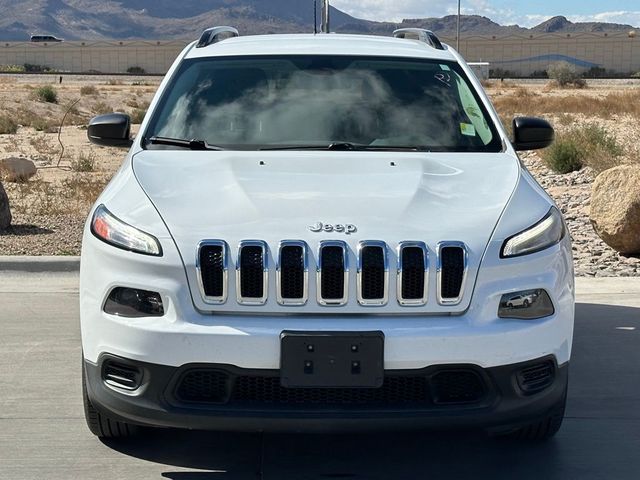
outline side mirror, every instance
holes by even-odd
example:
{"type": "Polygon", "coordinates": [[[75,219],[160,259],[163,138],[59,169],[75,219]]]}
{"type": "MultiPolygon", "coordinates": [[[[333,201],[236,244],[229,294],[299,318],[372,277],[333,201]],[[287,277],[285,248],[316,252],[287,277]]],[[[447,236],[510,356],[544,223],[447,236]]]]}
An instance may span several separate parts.
{"type": "Polygon", "coordinates": [[[553,127],[545,119],[530,117],[518,117],[513,119],[513,130],[514,140],[512,143],[516,151],[535,150],[545,148],[549,146],[553,143],[555,135],[553,127]]]}
{"type": "Polygon", "coordinates": [[[111,114],[100,115],[91,119],[88,126],[87,135],[90,142],[100,146],[121,147],[130,147],[133,142],[130,136],[130,130],[131,120],[128,114],[116,113],[109,113],[111,114]]]}

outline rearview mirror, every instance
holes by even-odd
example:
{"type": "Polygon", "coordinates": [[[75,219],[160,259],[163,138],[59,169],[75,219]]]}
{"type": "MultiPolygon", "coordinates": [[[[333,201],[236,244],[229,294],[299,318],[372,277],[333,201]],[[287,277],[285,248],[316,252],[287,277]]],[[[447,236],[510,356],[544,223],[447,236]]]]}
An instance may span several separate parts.
{"type": "Polygon", "coordinates": [[[514,140],[512,144],[516,151],[534,150],[548,147],[553,143],[555,135],[554,130],[550,123],[543,119],[531,117],[518,117],[513,119],[513,130],[514,140]]]}
{"type": "Polygon", "coordinates": [[[91,119],[88,126],[87,135],[90,142],[100,146],[121,147],[130,147],[133,143],[130,137],[130,129],[131,121],[129,115],[121,113],[109,113],[111,114],[100,115],[91,119]]]}

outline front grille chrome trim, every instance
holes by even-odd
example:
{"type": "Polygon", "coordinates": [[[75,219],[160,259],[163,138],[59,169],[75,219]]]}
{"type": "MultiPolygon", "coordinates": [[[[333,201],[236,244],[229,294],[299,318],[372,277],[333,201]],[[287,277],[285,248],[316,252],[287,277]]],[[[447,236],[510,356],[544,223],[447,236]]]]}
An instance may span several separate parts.
{"type": "Polygon", "coordinates": [[[437,244],[437,300],[440,305],[445,306],[455,306],[461,303],[463,296],[464,296],[468,270],[468,248],[463,242],[453,241],[442,241],[437,244]],[[463,274],[459,293],[457,297],[442,297],[442,250],[449,247],[462,249],[463,255],[463,274]]]}
{"type": "Polygon", "coordinates": [[[359,304],[363,306],[383,306],[388,303],[389,271],[388,250],[387,245],[384,241],[370,240],[359,241],[357,248],[357,299],[359,304]],[[371,299],[364,299],[363,278],[363,249],[367,247],[381,248],[383,252],[384,282],[383,296],[381,298],[371,299]]]}
{"type": "Polygon", "coordinates": [[[236,272],[236,289],[237,303],[244,305],[249,305],[258,306],[263,305],[267,302],[268,296],[268,272],[269,268],[268,255],[268,247],[265,241],[257,240],[244,240],[239,243],[237,255],[236,272]],[[262,276],[262,293],[263,293],[262,297],[243,297],[241,289],[241,278],[242,252],[245,247],[258,247],[262,249],[262,267],[263,271],[262,276]]]}
{"type": "Polygon", "coordinates": [[[422,306],[426,305],[428,301],[429,283],[429,251],[425,243],[421,241],[404,241],[399,243],[397,250],[397,256],[398,260],[397,267],[397,291],[396,291],[398,303],[402,306],[422,306]],[[403,253],[405,248],[417,248],[421,249],[423,253],[424,269],[424,285],[422,298],[416,299],[405,299],[403,296],[403,253]]]}
{"type": "Polygon", "coordinates": [[[226,242],[222,240],[210,239],[212,240],[204,240],[199,243],[196,252],[196,273],[199,289],[203,300],[206,304],[217,305],[226,303],[228,295],[228,268],[229,248],[226,242]],[[201,249],[208,246],[221,247],[223,258],[223,292],[221,296],[207,296],[205,290],[202,276],[201,257],[201,249]]]}
{"type": "Polygon", "coordinates": [[[289,306],[302,306],[306,304],[308,300],[309,282],[309,271],[308,246],[306,242],[299,240],[284,240],[279,243],[277,266],[276,264],[276,282],[277,300],[280,305],[289,306]],[[288,298],[282,298],[282,283],[281,260],[281,254],[284,247],[298,247],[302,248],[303,266],[303,297],[298,299],[288,298]]]}
{"type": "Polygon", "coordinates": [[[316,289],[317,303],[323,306],[343,306],[348,303],[349,281],[349,249],[345,241],[324,240],[319,243],[317,261],[316,279],[317,281],[316,289]],[[324,299],[322,296],[322,269],[323,257],[322,252],[325,247],[338,247],[342,249],[343,255],[344,280],[343,285],[343,294],[342,298],[336,299],[324,299]]]}

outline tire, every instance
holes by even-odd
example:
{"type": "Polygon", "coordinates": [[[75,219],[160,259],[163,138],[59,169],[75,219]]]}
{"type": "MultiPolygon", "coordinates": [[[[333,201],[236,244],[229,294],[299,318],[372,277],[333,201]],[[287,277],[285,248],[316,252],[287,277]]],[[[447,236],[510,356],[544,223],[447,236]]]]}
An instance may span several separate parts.
{"type": "Polygon", "coordinates": [[[117,438],[125,438],[130,437],[138,433],[139,429],[138,427],[127,423],[115,420],[100,412],[94,407],[89,398],[87,393],[86,378],[83,363],[82,374],[82,389],[85,419],[88,427],[92,434],[100,438],[106,439],[117,438]]]}
{"type": "Polygon", "coordinates": [[[524,308],[527,308],[529,306],[529,302],[528,300],[524,300],[523,305],[524,308]]]}

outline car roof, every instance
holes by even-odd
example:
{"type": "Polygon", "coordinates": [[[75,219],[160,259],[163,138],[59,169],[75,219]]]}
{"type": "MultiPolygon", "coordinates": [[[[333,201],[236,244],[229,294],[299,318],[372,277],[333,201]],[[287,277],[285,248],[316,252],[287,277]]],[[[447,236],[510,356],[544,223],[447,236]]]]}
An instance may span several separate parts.
{"type": "Polygon", "coordinates": [[[381,36],[336,34],[280,34],[270,35],[242,36],[226,39],[202,48],[192,48],[186,55],[186,59],[221,56],[264,55],[306,55],[310,54],[407,57],[451,61],[458,61],[449,50],[438,50],[424,42],[416,40],[381,36]]]}

